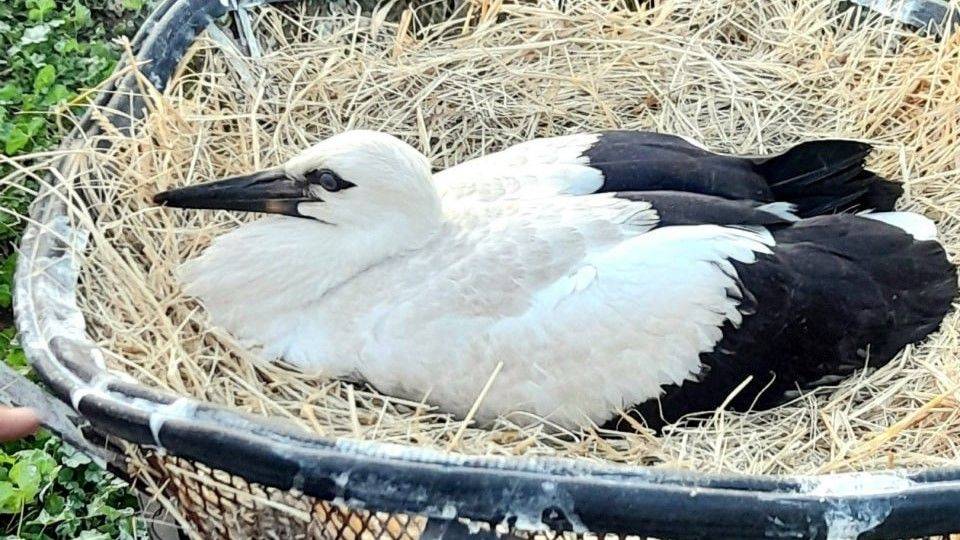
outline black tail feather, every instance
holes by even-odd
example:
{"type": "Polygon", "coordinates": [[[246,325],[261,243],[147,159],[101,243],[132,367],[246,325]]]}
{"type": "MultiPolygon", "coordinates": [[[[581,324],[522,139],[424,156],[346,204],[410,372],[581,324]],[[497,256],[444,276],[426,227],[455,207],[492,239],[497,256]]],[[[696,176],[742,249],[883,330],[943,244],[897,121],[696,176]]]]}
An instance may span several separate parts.
{"type": "Polygon", "coordinates": [[[894,209],[897,201],[904,193],[902,185],[896,182],[886,180],[874,175],[872,180],[868,185],[868,189],[862,199],[862,203],[865,208],[874,209],[878,211],[889,211],[894,209]]]}
{"type": "Polygon", "coordinates": [[[819,140],[800,144],[779,155],[755,161],[756,167],[766,180],[776,200],[794,203],[797,207],[797,214],[802,217],[857,210],[891,211],[903,191],[899,184],[885,180],[864,168],[864,161],[873,148],[868,144],[854,141],[838,140],[819,140]]]}

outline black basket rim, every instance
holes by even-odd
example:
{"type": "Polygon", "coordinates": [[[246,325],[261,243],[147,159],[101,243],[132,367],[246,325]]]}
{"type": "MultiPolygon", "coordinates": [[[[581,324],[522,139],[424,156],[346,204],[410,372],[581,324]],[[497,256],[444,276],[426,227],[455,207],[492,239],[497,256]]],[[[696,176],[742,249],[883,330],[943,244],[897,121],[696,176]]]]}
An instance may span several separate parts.
{"type": "MultiPolygon", "coordinates": [[[[102,353],[85,332],[84,318],[76,303],[78,263],[71,254],[84,246],[84,232],[71,227],[51,174],[51,187],[39,195],[31,210],[32,221],[23,237],[16,274],[15,311],[22,347],[37,373],[59,399],[73,406],[96,430],[142,446],[158,447],[172,455],[199,462],[261,484],[377,511],[413,513],[444,521],[459,517],[526,528],[677,537],[824,537],[840,531],[868,539],[946,533],[960,530],[960,466],[910,472],[903,470],[811,476],[757,476],[695,473],[557,458],[475,457],[383,443],[328,439],[309,434],[278,419],[248,414],[142,386],[103,368],[102,353]]],[[[133,41],[138,61],[149,61],[140,69],[155,86],[163,88],[196,35],[220,17],[260,2],[238,5],[235,0],[165,0],[155,9],[133,41]]],[[[119,130],[131,127],[131,118],[146,114],[132,74],[118,80],[98,96],[96,103],[116,112],[109,119],[119,130]]],[[[100,129],[88,114],[62,145],[67,148],[100,129]]],[[[56,166],[63,177],[69,179],[73,159],[67,154],[56,166]]]]}

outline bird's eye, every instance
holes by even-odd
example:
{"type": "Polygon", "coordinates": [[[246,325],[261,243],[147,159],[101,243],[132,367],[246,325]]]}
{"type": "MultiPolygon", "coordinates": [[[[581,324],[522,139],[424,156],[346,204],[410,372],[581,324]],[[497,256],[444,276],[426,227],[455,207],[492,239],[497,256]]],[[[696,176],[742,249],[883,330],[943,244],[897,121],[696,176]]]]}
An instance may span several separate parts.
{"type": "Polygon", "coordinates": [[[332,173],[328,172],[325,172],[320,175],[319,182],[320,186],[324,189],[331,192],[340,190],[340,183],[338,178],[332,173]]]}
{"type": "Polygon", "coordinates": [[[318,185],[325,190],[329,192],[335,192],[355,185],[342,179],[335,173],[327,169],[319,169],[306,173],[306,178],[311,184],[318,185]]]}
{"type": "Polygon", "coordinates": [[[319,169],[306,174],[307,180],[312,184],[318,185],[328,192],[334,192],[340,190],[342,186],[341,185],[340,179],[334,172],[324,169],[319,169]]]}

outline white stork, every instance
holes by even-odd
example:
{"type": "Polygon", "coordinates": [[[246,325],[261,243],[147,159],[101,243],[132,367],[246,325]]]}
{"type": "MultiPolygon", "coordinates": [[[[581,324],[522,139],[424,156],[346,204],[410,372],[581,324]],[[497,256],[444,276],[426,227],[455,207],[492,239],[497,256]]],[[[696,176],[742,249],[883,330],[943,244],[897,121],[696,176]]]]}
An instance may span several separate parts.
{"type": "Polygon", "coordinates": [[[780,155],[752,158],[716,154],[678,136],[620,131],[532,140],[433,174],[426,156],[394,137],[373,131],[349,131],[322,141],[274,169],[159,193],[154,201],[166,206],[279,214],[241,226],[217,239],[204,253],[180,268],[185,291],[202,301],[213,322],[256,346],[265,359],[281,358],[306,372],[364,380],[385,394],[432,401],[448,412],[465,415],[498,365],[503,365],[476,413],[479,420],[523,410],[567,426],[611,420],[619,410],[628,410],[656,429],[689,413],[714,409],[749,378],[728,406],[737,410],[772,407],[801,390],[836,381],[865,366],[882,366],[902,348],[936,330],[957,292],[957,275],[936,238],[935,224],[921,215],[889,211],[902,190],[863,168],[869,144],[829,139],[801,144],[780,155]]]}

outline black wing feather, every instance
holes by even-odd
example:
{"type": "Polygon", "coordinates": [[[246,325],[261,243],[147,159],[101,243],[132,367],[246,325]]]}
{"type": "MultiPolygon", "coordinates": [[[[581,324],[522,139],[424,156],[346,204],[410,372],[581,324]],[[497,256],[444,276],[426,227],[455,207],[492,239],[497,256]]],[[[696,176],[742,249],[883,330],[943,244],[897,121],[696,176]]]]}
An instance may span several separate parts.
{"type": "Polygon", "coordinates": [[[742,157],[713,153],[674,135],[635,131],[608,131],[600,134],[596,143],[584,153],[590,166],[600,170],[604,180],[599,192],[674,191],[716,196],[728,199],[745,199],[763,202],[783,201],[796,205],[798,215],[802,217],[847,211],[871,209],[881,211],[891,210],[903,190],[899,185],[885,180],[864,168],[864,161],[871,151],[870,144],[844,140],[825,140],[802,143],[779,155],[760,158],[742,157]]]}
{"type": "Polygon", "coordinates": [[[713,351],[700,355],[704,369],[698,380],[667,386],[662,397],[642,403],[630,413],[658,430],[688,414],[716,409],[747,377],[754,377],[728,405],[734,411],[775,407],[799,391],[840,380],[860,368],[883,366],[908,344],[916,342],[937,328],[957,295],[957,269],[947,260],[944,248],[934,241],[919,241],[897,227],[878,221],[848,214],[813,217],[772,231],[776,244],[771,255],[760,255],[754,264],[733,262],[742,291],[741,310],[748,314],[738,327],[728,323],[723,327],[723,337],[713,351]]]}
{"type": "Polygon", "coordinates": [[[764,209],[766,203],[750,200],[734,200],[696,193],[669,191],[649,191],[645,192],[627,192],[617,193],[617,197],[635,201],[648,201],[658,213],[660,226],[712,224],[719,225],[746,225],[783,226],[796,221],[764,209]]]}

